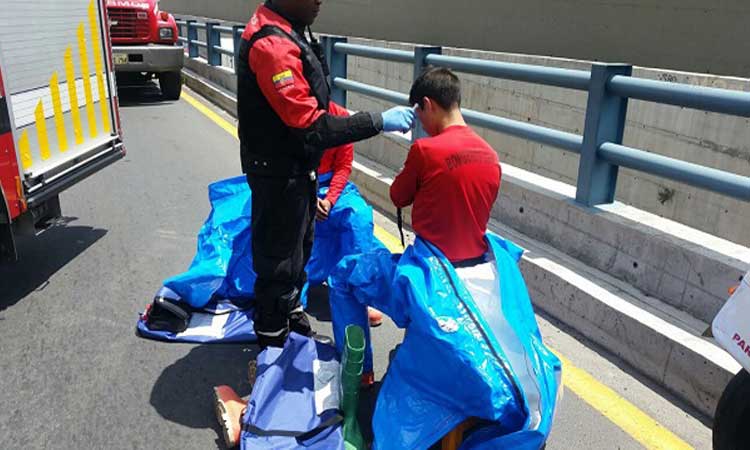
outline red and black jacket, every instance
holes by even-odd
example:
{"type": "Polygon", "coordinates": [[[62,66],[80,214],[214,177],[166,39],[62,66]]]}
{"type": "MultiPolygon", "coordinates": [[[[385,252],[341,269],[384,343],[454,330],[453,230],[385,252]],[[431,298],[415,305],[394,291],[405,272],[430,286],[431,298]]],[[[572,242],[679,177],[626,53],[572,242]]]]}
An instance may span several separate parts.
{"type": "Polygon", "coordinates": [[[346,117],[329,114],[330,90],[322,64],[306,39],[302,28],[294,27],[267,3],[258,8],[243,33],[237,68],[239,133],[243,172],[253,175],[293,177],[316,170],[323,153],[326,149],[372,137],[382,130],[381,116],[367,113],[359,113],[346,117]]]}

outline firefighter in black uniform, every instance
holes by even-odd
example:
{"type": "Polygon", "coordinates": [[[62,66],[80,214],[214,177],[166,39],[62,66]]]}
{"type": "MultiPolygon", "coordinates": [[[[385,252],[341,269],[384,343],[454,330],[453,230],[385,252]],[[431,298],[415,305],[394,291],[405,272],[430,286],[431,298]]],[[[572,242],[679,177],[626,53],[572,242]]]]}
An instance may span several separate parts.
{"type": "Polygon", "coordinates": [[[324,150],[371,137],[383,131],[407,131],[413,125],[414,113],[411,108],[395,107],[381,114],[362,112],[346,117],[329,114],[328,110],[332,108],[324,61],[316,43],[305,39],[304,29],[313,23],[320,9],[321,0],[269,0],[255,11],[242,36],[237,68],[239,133],[242,165],[252,192],[252,246],[254,270],[258,276],[255,285],[256,306],[255,329],[261,348],[283,345],[290,330],[311,337],[312,329],[299,301],[306,279],[305,268],[312,248],[317,192],[316,171],[324,150]]]}

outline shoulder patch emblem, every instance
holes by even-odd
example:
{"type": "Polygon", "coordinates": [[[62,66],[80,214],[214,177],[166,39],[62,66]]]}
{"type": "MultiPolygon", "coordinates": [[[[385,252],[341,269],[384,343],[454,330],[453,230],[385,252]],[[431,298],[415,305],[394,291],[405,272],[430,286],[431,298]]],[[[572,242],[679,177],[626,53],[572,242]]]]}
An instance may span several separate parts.
{"type": "Polygon", "coordinates": [[[280,90],[286,87],[294,85],[294,78],[291,70],[286,70],[273,76],[272,80],[277,90],[280,90]]]}

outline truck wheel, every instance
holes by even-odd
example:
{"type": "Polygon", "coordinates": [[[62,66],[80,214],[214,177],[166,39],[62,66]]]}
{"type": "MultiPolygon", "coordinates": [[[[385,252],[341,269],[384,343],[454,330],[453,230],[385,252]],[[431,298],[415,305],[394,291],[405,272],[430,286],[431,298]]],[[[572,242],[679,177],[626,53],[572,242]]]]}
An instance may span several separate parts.
{"type": "Polygon", "coordinates": [[[713,450],[738,450],[745,449],[750,441],[750,401],[750,374],[746,370],[742,370],[730,381],[718,402],[714,418],[713,431],[713,450]]]}
{"type": "Polygon", "coordinates": [[[163,97],[168,100],[177,100],[180,98],[182,82],[181,71],[177,71],[175,72],[165,72],[158,74],[159,82],[162,94],[163,97]]]}

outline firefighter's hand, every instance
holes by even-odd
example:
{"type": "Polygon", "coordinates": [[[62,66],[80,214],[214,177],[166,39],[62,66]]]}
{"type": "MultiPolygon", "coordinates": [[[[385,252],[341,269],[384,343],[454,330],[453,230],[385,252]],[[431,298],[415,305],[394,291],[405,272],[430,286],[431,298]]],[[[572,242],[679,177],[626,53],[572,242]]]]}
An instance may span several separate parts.
{"type": "Polygon", "coordinates": [[[322,199],[318,198],[317,204],[316,219],[319,221],[324,221],[328,219],[329,215],[332,205],[330,201],[326,199],[322,199]]]}
{"type": "Polygon", "coordinates": [[[403,132],[407,132],[413,127],[415,119],[415,113],[414,108],[398,106],[390,109],[382,113],[383,125],[383,131],[388,132],[392,132],[396,131],[403,132]]]}

